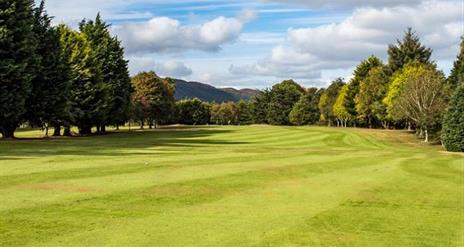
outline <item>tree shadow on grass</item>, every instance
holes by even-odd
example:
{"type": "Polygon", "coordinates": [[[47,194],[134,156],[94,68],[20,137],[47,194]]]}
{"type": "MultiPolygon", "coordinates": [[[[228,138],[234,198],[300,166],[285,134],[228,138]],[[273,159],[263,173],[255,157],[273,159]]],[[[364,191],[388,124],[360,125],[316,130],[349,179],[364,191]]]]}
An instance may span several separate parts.
{"type": "Polygon", "coordinates": [[[247,142],[242,142],[223,140],[215,137],[216,135],[230,133],[235,130],[226,130],[217,128],[197,127],[179,127],[167,127],[155,130],[111,132],[107,135],[99,136],[78,137],[66,138],[25,138],[7,141],[0,141],[0,160],[17,160],[34,157],[55,156],[126,156],[130,155],[147,156],[151,156],[161,154],[173,154],[186,148],[205,147],[211,147],[227,145],[234,145],[247,144],[247,142]]]}

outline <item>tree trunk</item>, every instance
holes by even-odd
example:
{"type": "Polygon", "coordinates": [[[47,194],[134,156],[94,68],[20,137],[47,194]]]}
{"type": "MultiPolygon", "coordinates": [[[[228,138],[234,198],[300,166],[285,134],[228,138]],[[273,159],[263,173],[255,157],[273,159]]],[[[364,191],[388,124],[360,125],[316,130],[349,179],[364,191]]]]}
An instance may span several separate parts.
{"type": "Polygon", "coordinates": [[[91,128],[90,126],[83,126],[79,127],[79,134],[82,135],[90,135],[92,133],[91,128]]]}
{"type": "Polygon", "coordinates": [[[428,143],[429,141],[429,137],[428,130],[426,129],[424,130],[425,138],[425,142],[428,143]]]}
{"type": "Polygon", "coordinates": [[[1,132],[4,140],[5,139],[11,139],[15,138],[14,135],[14,131],[15,133],[16,128],[10,127],[11,128],[7,127],[3,127],[5,128],[2,128],[2,132],[1,132]]]}
{"type": "Polygon", "coordinates": [[[61,133],[61,127],[59,126],[55,126],[54,129],[53,136],[60,136],[61,135],[60,131],[61,133]]]}
{"type": "Polygon", "coordinates": [[[96,132],[97,134],[101,134],[101,127],[102,126],[98,125],[96,127],[96,132]]]}
{"type": "Polygon", "coordinates": [[[45,124],[44,129],[44,133],[45,137],[49,137],[49,128],[47,124],[45,124]]]}
{"type": "Polygon", "coordinates": [[[71,131],[71,130],[70,126],[65,126],[63,134],[63,136],[71,137],[72,136],[71,131]]]}
{"type": "Polygon", "coordinates": [[[100,130],[102,134],[106,134],[106,125],[102,125],[100,130]]]}
{"type": "Polygon", "coordinates": [[[116,125],[116,130],[119,131],[120,129],[119,125],[116,125]]]}
{"type": "Polygon", "coordinates": [[[410,122],[408,120],[407,125],[408,131],[412,131],[412,127],[410,122]]]}

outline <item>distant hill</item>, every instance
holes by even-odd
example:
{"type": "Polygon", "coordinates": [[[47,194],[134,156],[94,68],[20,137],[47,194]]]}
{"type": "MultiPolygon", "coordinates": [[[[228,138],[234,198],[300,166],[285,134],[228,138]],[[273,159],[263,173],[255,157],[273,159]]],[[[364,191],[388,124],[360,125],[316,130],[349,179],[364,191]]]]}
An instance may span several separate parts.
{"type": "Polygon", "coordinates": [[[259,91],[255,89],[240,89],[240,90],[233,88],[223,88],[221,90],[233,95],[240,99],[244,99],[246,100],[250,99],[255,96],[259,93],[259,91]]]}
{"type": "Polygon", "coordinates": [[[248,99],[257,94],[257,90],[247,89],[238,90],[230,88],[223,89],[219,89],[210,85],[198,82],[188,82],[183,80],[175,79],[176,86],[176,90],[175,97],[177,100],[186,99],[197,98],[203,101],[212,102],[219,102],[238,101],[241,99],[248,99]]]}

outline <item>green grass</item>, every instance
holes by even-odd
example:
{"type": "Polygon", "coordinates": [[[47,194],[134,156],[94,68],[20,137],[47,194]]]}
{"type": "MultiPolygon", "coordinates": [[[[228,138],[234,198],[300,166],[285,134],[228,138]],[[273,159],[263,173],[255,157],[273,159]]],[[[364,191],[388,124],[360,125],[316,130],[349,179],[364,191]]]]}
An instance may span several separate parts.
{"type": "MultiPolygon", "coordinates": [[[[417,144],[413,136],[402,132],[314,127],[288,127],[248,126],[244,127],[223,127],[169,128],[153,131],[111,134],[107,136],[42,140],[29,139],[13,141],[0,141],[0,246],[367,246],[464,246],[464,155],[442,152],[440,147],[417,144]]],[[[38,135],[36,131],[22,131],[17,136],[30,137],[38,135]]]]}

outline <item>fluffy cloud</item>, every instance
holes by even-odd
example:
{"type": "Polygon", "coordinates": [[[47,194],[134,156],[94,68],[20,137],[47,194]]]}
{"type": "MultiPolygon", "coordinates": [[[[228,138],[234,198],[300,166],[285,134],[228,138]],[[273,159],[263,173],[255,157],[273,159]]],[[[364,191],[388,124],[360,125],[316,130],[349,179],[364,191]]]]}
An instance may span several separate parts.
{"type": "Polygon", "coordinates": [[[235,41],[239,36],[242,30],[244,22],[237,18],[227,18],[222,16],[201,25],[183,25],[177,20],[166,17],[157,17],[143,23],[136,23],[115,27],[114,31],[123,42],[127,52],[132,53],[157,53],[161,52],[168,53],[170,52],[177,53],[189,50],[216,51],[221,50],[221,45],[235,41]]]}
{"type": "Polygon", "coordinates": [[[287,4],[294,4],[311,8],[347,8],[345,7],[353,8],[363,6],[367,6],[378,7],[387,6],[408,5],[412,5],[417,4],[421,2],[421,0],[406,0],[408,1],[400,0],[333,0],[329,1],[325,0],[260,0],[263,2],[279,2],[287,4]]]}
{"type": "Polygon", "coordinates": [[[352,15],[339,23],[309,28],[289,29],[287,35],[288,43],[286,47],[281,46],[275,47],[269,56],[253,65],[243,66],[231,66],[230,72],[236,74],[243,74],[258,75],[268,73],[281,77],[308,78],[320,74],[321,70],[329,70],[350,68],[356,65],[359,61],[372,54],[386,58],[387,45],[394,42],[396,38],[401,38],[406,27],[413,27],[421,37],[421,41],[434,49],[434,59],[441,60],[447,60],[454,59],[459,41],[459,37],[463,34],[463,26],[461,8],[461,4],[455,1],[434,1],[425,2],[415,6],[399,6],[380,8],[365,7],[355,10],[352,15]]]}
{"type": "Polygon", "coordinates": [[[192,69],[186,65],[182,62],[177,61],[155,62],[154,59],[146,57],[132,57],[130,61],[129,67],[132,72],[148,71],[152,70],[156,72],[159,76],[166,77],[183,78],[189,76],[193,73],[192,69]]]}

